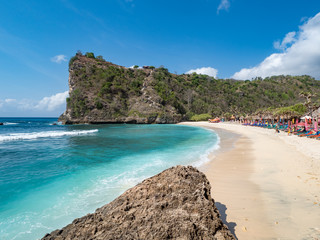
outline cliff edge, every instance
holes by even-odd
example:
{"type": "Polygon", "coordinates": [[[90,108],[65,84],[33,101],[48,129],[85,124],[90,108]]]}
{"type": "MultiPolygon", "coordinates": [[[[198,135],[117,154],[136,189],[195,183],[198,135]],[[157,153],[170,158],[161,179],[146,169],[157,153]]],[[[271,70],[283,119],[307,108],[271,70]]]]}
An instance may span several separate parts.
{"type": "Polygon", "coordinates": [[[159,94],[162,90],[156,87],[158,83],[155,77],[162,79],[167,70],[165,69],[144,68],[140,69],[136,68],[128,68],[111,63],[101,59],[87,57],[81,54],[78,54],[70,60],[69,67],[69,96],[66,111],[59,117],[59,121],[65,124],[92,123],[92,124],[107,123],[177,123],[181,120],[185,112],[182,106],[180,106],[173,92],[163,93],[161,98],[159,94]]]}
{"type": "Polygon", "coordinates": [[[308,76],[274,76],[263,79],[259,78],[251,81],[239,81],[231,79],[220,79],[196,73],[179,75],[171,73],[164,67],[145,66],[141,69],[137,66],[128,68],[105,61],[101,56],[95,57],[93,53],[87,53],[83,55],[79,52],[69,61],[69,96],[66,110],[58,119],[65,124],[91,123],[175,123],[186,120],[206,120],[214,116],[223,116],[227,117],[256,114],[260,114],[261,109],[274,108],[294,105],[303,102],[299,93],[312,90],[320,95],[320,82],[308,76]]]}
{"type": "Polygon", "coordinates": [[[96,210],[96,212],[74,220],[72,223],[61,229],[46,235],[41,239],[46,240],[60,239],[58,240],[69,239],[235,239],[228,229],[221,221],[219,213],[211,196],[210,191],[211,187],[205,175],[192,167],[177,166],[166,170],[159,174],[146,180],[134,187],[128,190],[123,194],[112,202],[96,210]]]}

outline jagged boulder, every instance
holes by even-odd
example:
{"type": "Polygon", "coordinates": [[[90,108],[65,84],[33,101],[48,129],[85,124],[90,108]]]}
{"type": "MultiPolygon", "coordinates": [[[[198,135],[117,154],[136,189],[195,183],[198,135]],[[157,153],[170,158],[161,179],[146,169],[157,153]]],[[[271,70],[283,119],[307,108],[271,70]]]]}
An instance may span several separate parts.
{"type": "Polygon", "coordinates": [[[143,182],[128,190],[123,194],[112,202],[96,210],[96,212],[74,220],[72,223],[61,229],[46,235],[42,240],[65,239],[136,239],[235,239],[226,226],[224,225],[219,217],[219,213],[211,196],[210,191],[211,187],[205,175],[196,169],[190,166],[186,167],[178,166],[166,170],[159,174],[143,181],[143,182]]]}

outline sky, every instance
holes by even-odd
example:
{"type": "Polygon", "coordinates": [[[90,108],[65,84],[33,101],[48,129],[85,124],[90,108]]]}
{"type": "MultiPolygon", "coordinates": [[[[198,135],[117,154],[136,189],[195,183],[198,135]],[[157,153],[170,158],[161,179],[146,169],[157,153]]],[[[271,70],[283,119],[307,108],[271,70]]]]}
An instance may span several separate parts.
{"type": "Polygon", "coordinates": [[[314,0],[186,0],[168,0],[156,1],[148,0],[54,0],[50,1],[32,0],[25,1],[11,0],[0,0],[1,7],[0,22],[0,117],[58,117],[65,109],[65,100],[68,95],[68,61],[79,49],[83,52],[93,52],[97,55],[102,55],[106,60],[122,66],[142,65],[165,66],[170,72],[179,74],[195,72],[221,78],[232,78],[242,80],[281,74],[300,75],[308,74],[320,80],[320,0],[314,0]]]}

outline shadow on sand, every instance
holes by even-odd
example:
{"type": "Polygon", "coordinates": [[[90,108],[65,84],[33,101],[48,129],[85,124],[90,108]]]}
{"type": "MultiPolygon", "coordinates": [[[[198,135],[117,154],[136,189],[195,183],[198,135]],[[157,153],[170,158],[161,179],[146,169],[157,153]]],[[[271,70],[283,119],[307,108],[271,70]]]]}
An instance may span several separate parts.
{"type": "Polygon", "coordinates": [[[237,239],[238,239],[236,235],[235,234],[235,227],[238,225],[234,222],[227,222],[227,216],[226,212],[227,208],[226,205],[223,204],[219,202],[215,202],[215,205],[219,211],[220,215],[221,215],[221,219],[223,222],[223,223],[227,225],[230,231],[235,237],[237,239]]]}

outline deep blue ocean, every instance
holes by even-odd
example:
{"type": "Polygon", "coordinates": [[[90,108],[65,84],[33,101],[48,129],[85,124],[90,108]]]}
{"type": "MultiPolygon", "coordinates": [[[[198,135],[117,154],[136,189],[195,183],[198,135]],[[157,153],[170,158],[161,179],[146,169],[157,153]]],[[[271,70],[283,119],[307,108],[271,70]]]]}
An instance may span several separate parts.
{"type": "Polygon", "coordinates": [[[4,125],[0,126],[0,240],[14,239],[18,240],[39,239],[47,233],[71,223],[73,219],[95,211],[95,209],[111,201],[129,188],[149,177],[177,164],[199,166],[208,160],[206,155],[218,147],[219,139],[214,132],[200,128],[178,125],[133,125],[125,124],[103,125],[77,125],[67,126],[58,124],[56,118],[0,118],[4,125]]]}

